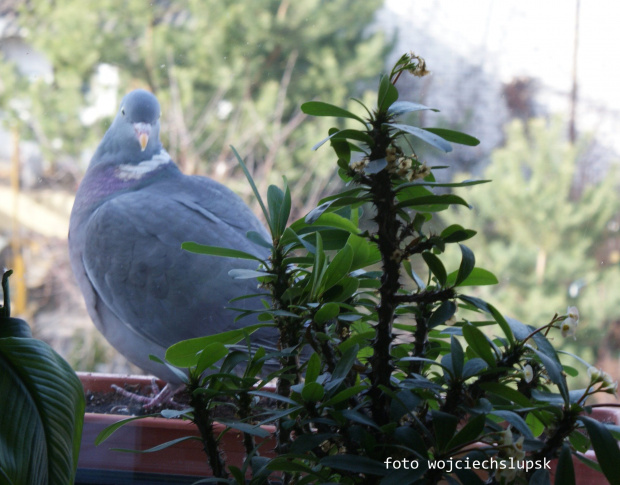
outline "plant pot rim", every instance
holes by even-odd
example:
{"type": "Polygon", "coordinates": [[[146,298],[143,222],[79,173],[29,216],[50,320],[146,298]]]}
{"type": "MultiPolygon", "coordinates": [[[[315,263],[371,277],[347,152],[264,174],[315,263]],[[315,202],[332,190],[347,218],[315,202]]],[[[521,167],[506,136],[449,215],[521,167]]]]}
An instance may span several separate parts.
{"type": "MultiPolygon", "coordinates": [[[[211,477],[211,471],[200,440],[192,439],[185,440],[163,450],[149,453],[125,453],[113,450],[118,448],[145,450],[169,441],[191,435],[198,437],[199,433],[194,424],[186,420],[149,417],[132,421],[117,430],[105,442],[98,446],[94,444],[95,439],[103,429],[121,420],[133,417],[128,415],[93,413],[87,412],[85,415],[78,469],[107,472],[114,470],[129,472],[165,474],[176,476],[211,477]]],[[[151,385],[153,376],[82,372],[76,372],[86,390],[108,390],[112,384],[121,385],[125,383],[151,385]]],[[[222,448],[227,464],[241,466],[245,457],[241,431],[229,430],[222,439],[222,448]]],[[[272,456],[275,443],[273,436],[276,427],[264,426],[271,435],[260,448],[263,455],[272,456]]],[[[217,422],[213,424],[215,432],[219,434],[225,430],[226,426],[217,422]]],[[[164,381],[156,380],[160,385],[164,385],[164,381]]]]}

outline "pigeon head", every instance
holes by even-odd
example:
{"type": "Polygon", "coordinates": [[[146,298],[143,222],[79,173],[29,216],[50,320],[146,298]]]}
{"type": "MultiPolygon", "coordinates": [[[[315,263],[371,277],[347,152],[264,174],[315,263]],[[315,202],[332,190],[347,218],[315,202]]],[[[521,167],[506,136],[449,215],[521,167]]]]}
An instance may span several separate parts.
{"type": "Polygon", "coordinates": [[[158,100],[153,94],[142,89],[138,89],[131,92],[124,97],[114,120],[103,139],[98,151],[108,156],[93,157],[96,159],[103,159],[113,156],[116,163],[127,163],[128,159],[135,163],[149,159],[162,148],[159,138],[160,125],[159,121],[161,110],[158,100]]]}

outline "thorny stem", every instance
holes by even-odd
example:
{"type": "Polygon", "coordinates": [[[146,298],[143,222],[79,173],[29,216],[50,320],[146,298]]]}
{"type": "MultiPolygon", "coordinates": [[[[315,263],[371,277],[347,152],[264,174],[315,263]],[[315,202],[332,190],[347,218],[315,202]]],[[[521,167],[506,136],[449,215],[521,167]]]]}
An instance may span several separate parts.
{"type": "MultiPolygon", "coordinates": [[[[251,414],[251,405],[252,399],[250,395],[246,392],[242,392],[239,397],[239,416],[242,422],[246,420],[251,414]]],[[[253,435],[243,432],[243,440],[246,456],[250,456],[253,452],[254,456],[260,456],[256,447],[256,443],[253,435]]]]}
{"type": "Polygon", "coordinates": [[[215,438],[213,428],[213,420],[209,409],[208,408],[208,403],[203,394],[193,392],[199,387],[196,383],[191,383],[187,386],[191,396],[190,403],[194,410],[193,421],[199,430],[203,444],[203,448],[208,458],[208,462],[214,477],[223,478],[228,478],[228,472],[226,471],[224,459],[218,445],[218,440],[215,438]]]}
{"type": "MultiPolygon", "coordinates": [[[[272,284],[272,303],[274,309],[288,309],[283,297],[284,293],[289,288],[289,275],[284,261],[284,257],[281,246],[275,242],[272,258],[272,272],[277,277],[272,284]]],[[[280,363],[283,368],[289,369],[287,373],[294,372],[293,383],[289,376],[282,375],[278,377],[276,385],[276,393],[280,396],[287,398],[291,395],[291,386],[301,381],[299,358],[298,354],[294,354],[280,358],[280,363]]],[[[299,323],[291,318],[276,316],[274,320],[279,331],[280,337],[279,345],[280,349],[291,348],[299,344],[301,336],[299,323]]],[[[276,421],[276,449],[279,454],[287,453],[290,445],[291,439],[290,431],[284,429],[285,418],[281,418],[276,421]]],[[[291,479],[290,473],[285,473],[282,478],[282,483],[289,483],[291,479]]],[[[286,408],[286,403],[278,400],[276,409],[281,410],[286,408]]]]}
{"type": "MultiPolygon", "coordinates": [[[[394,368],[390,356],[390,350],[393,339],[393,326],[394,314],[398,303],[395,298],[400,286],[400,263],[398,237],[399,222],[397,218],[396,200],[389,173],[385,170],[370,178],[370,191],[376,211],[375,222],[377,223],[376,240],[381,256],[383,273],[379,290],[380,301],[377,307],[378,318],[375,338],[372,345],[374,352],[370,360],[371,366],[371,387],[370,391],[372,416],[376,424],[380,426],[389,423],[388,397],[381,391],[381,387],[391,388],[391,376],[394,368]]],[[[375,143],[369,158],[373,160],[383,158],[391,142],[389,134],[380,129],[384,121],[379,113],[376,119],[372,121],[373,127],[371,134],[375,143]]]]}

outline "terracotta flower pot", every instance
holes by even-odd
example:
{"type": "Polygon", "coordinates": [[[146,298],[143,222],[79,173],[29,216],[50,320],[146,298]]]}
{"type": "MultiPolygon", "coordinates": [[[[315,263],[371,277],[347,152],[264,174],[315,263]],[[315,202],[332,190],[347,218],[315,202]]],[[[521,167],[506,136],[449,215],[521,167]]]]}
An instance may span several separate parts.
{"type": "MultiPolygon", "coordinates": [[[[113,451],[117,448],[139,450],[146,450],[166,442],[190,435],[199,436],[199,432],[193,423],[179,419],[149,418],[132,421],[119,429],[99,446],[94,446],[95,439],[102,430],[110,425],[128,417],[125,415],[86,413],[84,424],[76,484],[127,484],[192,483],[199,477],[212,476],[201,441],[195,440],[183,441],[161,451],[146,453],[130,453],[113,451]]],[[[123,376],[107,374],[78,373],[86,392],[107,392],[113,383],[123,388],[126,384],[133,386],[150,387],[151,378],[143,376],[123,376]]],[[[241,433],[230,429],[222,440],[222,447],[227,465],[241,466],[245,457],[241,433]]],[[[261,447],[261,453],[267,455],[274,449],[275,441],[271,436],[261,447]]],[[[215,424],[216,434],[226,429],[224,425],[215,424]]]]}

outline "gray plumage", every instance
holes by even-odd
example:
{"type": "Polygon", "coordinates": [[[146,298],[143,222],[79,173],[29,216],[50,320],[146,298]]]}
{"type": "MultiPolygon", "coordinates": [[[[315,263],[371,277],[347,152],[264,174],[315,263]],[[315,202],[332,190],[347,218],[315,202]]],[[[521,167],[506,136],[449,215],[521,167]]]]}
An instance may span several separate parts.
{"type": "MultiPolygon", "coordinates": [[[[162,147],[159,137],[160,108],[157,99],[147,91],[137,90],[126,95],[116,117],[100,144],[78,189],[70,220],[69,245],[71,264],[93,322],[109,342],[130,361],[147,371],[173,384],[178,384],[178,378],[164,366],[149,360],[149,353],[163,357],[166,348],[180,340],[207,335],[256,323],[252,318],[245,318],[235,323],[236,312],[225,309],[232,298],[257,292],[256,280],[233,280],[227,273],[234,268],[256,268],[256,262],[192,254],[180,249],[185,241],[237,249],[264,256],[265,250],[254,245],[245,236],[249,230],[257,231],[270,240],[263,226],[239,197],[222,185],[208,178],[183,175],[162,147]]],[[[263,330],[252,337],[258,345],[273,347],[276,342],[273,332],[263,330]]],[[[238,302],[234,306],[250,305],[256,308],[261,304],[257,298],[238,302]]]]}

